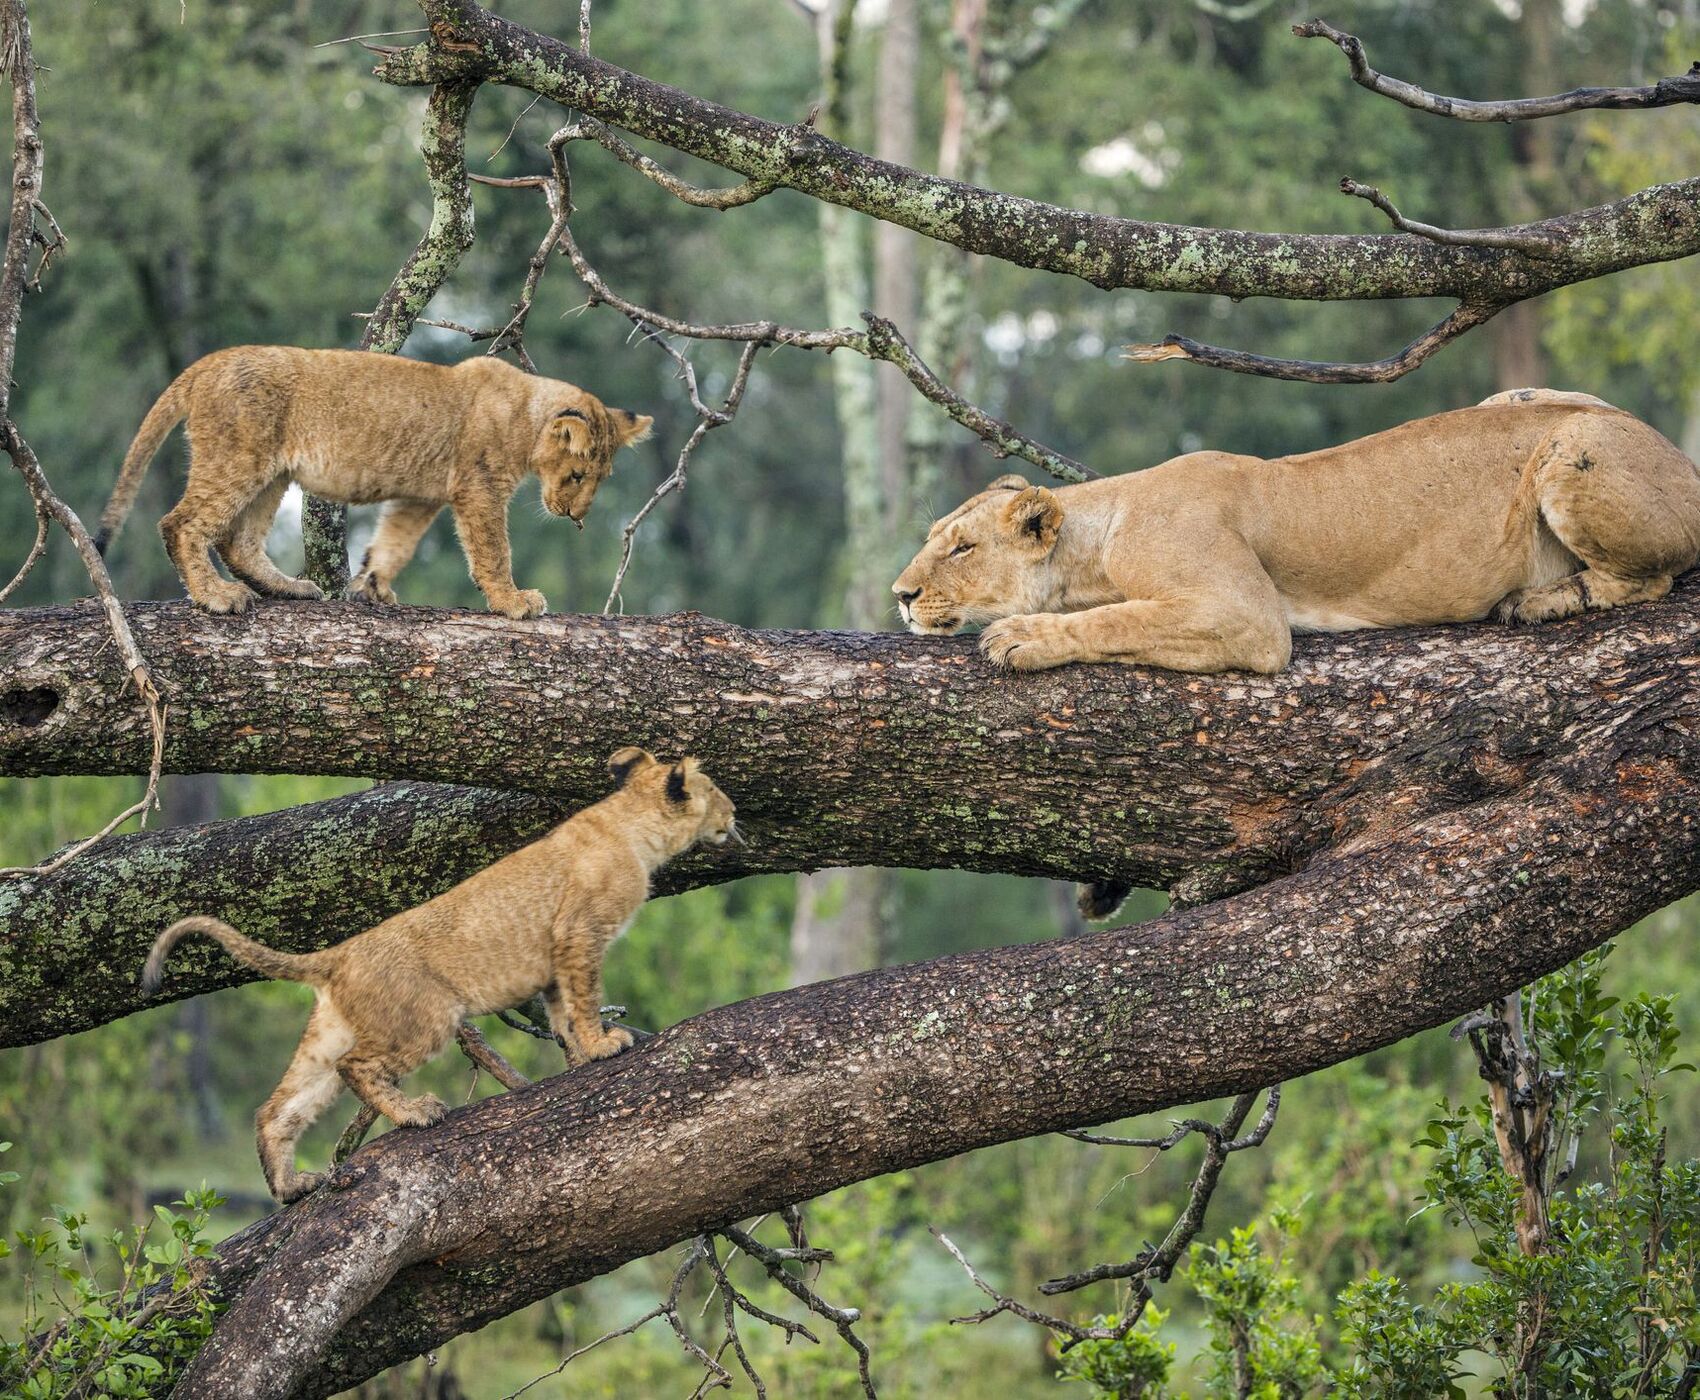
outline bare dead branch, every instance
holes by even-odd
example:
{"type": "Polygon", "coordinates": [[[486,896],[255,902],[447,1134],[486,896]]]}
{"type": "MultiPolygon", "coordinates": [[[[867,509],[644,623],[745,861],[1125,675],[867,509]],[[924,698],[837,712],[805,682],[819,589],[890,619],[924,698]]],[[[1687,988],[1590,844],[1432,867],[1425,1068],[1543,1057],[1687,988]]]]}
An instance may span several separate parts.
{"type": "Polygon", "coordinates": [[[1291,27],[1295,37],[1323,38],[1336,45],[1347,58],[1353,82],[1412,109],[1465,122],[1516,122],[1593,109],[1641,109],[1700,102],[1700,61],[1683,76],[1664,79],[1650,86],[1602,88],[1596,87],[1579,88],[1551,96],[1493,101],[1478,101],[1439,95],[1379,72],[1369,65],[1362,41],[1317,18],[1291,27]]]}
{"type": "Polygon", "coordinates": [[[1562,251],[1562,242],[1547,232],[1504,228],[1494,229],[1452,230],[1407,219],[1377,187],[1362,184],[1349,178],[1341,178],[1340,187],[1342,193],[1368,201],[1385,214],[1396,229],[1442,244],[1510,249],[1521,251],[1533,257],[1553,256],[1562,251]]]}
{"type": "Polygon", "coordinates": [[[714,189],[701,188],[684,181],[616,135],[603,122],[585,116],[576,125],[583,136],[596,141],[621,161],[688,205],[724,211],[743,206],[758,200],[778,187],[778,182],[770,178],[750,178],[733,187],[714,189]]]}
{"type": "Polygon", "coordinates": [[[24,560],[10,582],[0,589],[0,605],[4,602],[25,580],[45,550],[51,523],[51,516],[42,500],[32,493],[31,499],[37,522],[37,528],[34,541],[24,560]]]}
{"type": "Polygon", "coordinates": [[[1416,369],[1439,348],[1495,316],[1509,302],[1495,305],[1462,305],[1403,348],[1398,354],[1382,360],[1362,363],[1312,361],[1269,357],[1200,343],[1184,336],[1172,335],[1155,344],[1135,344],[1124,347],[1123,358],[1143,364],[1178,359],[1191,361],[1207,367],[1289,381],[1336,384],[1393,382],[1416,369]]]}
{"type": "Polygon", "coordinates": [[[1065,1135],[1096,1144],[1147,1148],[1165,1152],[1196,1132],[1205,1139],[1206,1149],[1185,1206],[1160,1245],[1148,1245],[1125,1263],[1108,1264],[1040,1284],[1040,1293],[1056,1295],[1110,1279],[1133,1281],[1117,1322],[1083,1325],[1040,1311],[994,1288],[974,1268],[960,1249],[938,1229],[931,1230],[979,1289],[993,1300],[992,1306],[953,1322],[977,1324],[1006,1313],[1046,1328],[1063,1338],[1064,1349],[1086,1340],[1113,1340],[1123,1338],[1138,1324],[1152,1296],[1152,1283],[1166,1282],[1200,1228],[1225,1163],[1233,1153],[1262,1145],[1272,1128],[1279,1108],[1280,1088],[1269,1089],[1263,1115],[1250,1133],[1237,1137],[1257,1096],[1252,1092],[1237,1097],[1219,1125],[1199,1119],[1179,1120],[1170,1134],[1154,1138],[1120,1138],[1069,1130],[1065,1135]]]}

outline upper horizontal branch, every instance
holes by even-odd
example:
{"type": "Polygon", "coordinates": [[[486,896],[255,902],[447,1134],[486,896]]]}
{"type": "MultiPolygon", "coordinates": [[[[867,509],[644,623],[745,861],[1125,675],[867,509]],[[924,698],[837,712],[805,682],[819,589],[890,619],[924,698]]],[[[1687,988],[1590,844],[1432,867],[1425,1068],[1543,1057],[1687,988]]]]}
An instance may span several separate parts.
{"type": "MultiPolygon", "coordinates": [[[[521,623],[477,615],[330,604],[271,604],[242,619],[212,618],[185,605],[139,604],[133,619],[176,716],[164,758],[170,771],[301,771],[468,782],[520,792],[406,786],[195,830],[124,837],[49,878],[0,889],[0,1045],[29,1043],[138,1010],[132,977],[159,928],[185,913],[211,913],[295,950],[325,945],[431,896],[606,791],[605,755],[627,742],[698,754],[737,801],[750,846],[692,856],[662,873],[668,891],[751,873],[862,864],[965,868],[1173,887],[1190,903],[1266,881],[1359,834],[1525,783],[1583,726],[1627,724],[1625,676],[1634,676],[1639,705],[1696,682],[1686,662],[1700,637],[1700,584],[1680,583],[1673,599],[1533,630],[1478,626],[1300,638],[1291,669],[1275,677],[1196,676],[1121,666],[1075,666],[1018,678],[994,670],[963,642],[869,634],[752,632],[695,616],[654,619],[569,617],[521,623]]],[[[90,608],[0,613],[0,774],[144,771],[151,747],[145,722],[114,696],[119,667],[90,608]]],[[[247,979],[211,949],[185,951],[169,990],[186,995],[247,979]]]]}
{"type": "Polygon", "coordinates": [[[1469,122],[1515,122],[1593,109],[1644,109],[1700,102],[1700,62],[1696,62],[1685,75],[1663,79],[1652,85],[1628,87],[1585,87],[1550,96],[1502,100],[1476,101],[1435,94],[1410,83],[1384,75],[1370,66],[1361,41],[1317,18],[1291,27],[1295,37],[1322,37],[1335,44],[1347,58],[1353,82],[1418,111],[1469,122]]]}
{"type": "Polygon", "coordinates": [[[610,124],[760,181],[768,181],[897,224],[958,247],[1024,266],[1083,278],[1096,286],[1314,300],[1444,297],[1475,304],[1527,297],[1619,270],[1700,253],[1700,178],[1654,187],[1618,202],[1526,226],[1522,231],[1561,247],[1553,257],[1534,259],[1514,249],[1446,246],[1395,235],[1303,235],[1208,229],[1096,214],[988,190],[874,159],[803,126],[771,123],[624,70],[489,13],[470,0],[424,0],[427,13],[437,23],[432,41],[384,56],[375,72],[385,81],[413,86],[456,76],[521,86],[610,124]]]}

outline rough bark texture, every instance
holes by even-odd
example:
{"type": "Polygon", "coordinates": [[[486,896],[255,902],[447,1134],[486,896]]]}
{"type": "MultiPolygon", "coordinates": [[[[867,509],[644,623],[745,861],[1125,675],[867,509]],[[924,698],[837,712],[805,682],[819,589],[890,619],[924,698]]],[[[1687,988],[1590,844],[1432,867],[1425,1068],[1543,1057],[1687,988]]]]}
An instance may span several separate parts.
{"type": "MultiPolygon", "coordinates": [[[[44,880],[0,890],[0,1044],[24,1043],[117,1018],[138,1006],[129,983],[154,931],[176,913],[209,912],[296,949],[334,941],[443,887],[606,789],[605,755],[627,741],[697,752],[736,800],[752,845],[673,867],[670,889],[745,873],[855,864],[968,868],[1170,887],[1191,904],[1301,869],[1322,850],[1439,811],[1521,789],[1586,735],[1636,723],[1652,695],[1691,704],[1700,580],[1682,581],[1671,599],[1530,630],[1485,625],[1300,639],[1291,669],[1275,677],[1195,677],[1138,668],[1079,666],[1024,676],[994,670],[964,641],[861,634],[747,631],[694,615],[660,618],[558,617],[522,624],[480,614],[273,602],[240,620],[212,618],[185,604],[137,605],[132,620],[172,705],[168,771],[307,771],[471,783],[534,795],[395,787],[222,827],[128,837],[44,880]]],[[[120,675],[92,606],[0,614],[0,773],[137,772],[149,759],[147,725],[118,695],[120,675]]],[[[186,948],[170,990],[185,995],[242,980],[226,959],[186,948]]]]}
{"type": "Polygon", "coordinates": [[[1306,235],[1217,230],[1094,214],[987,190],[871,158],[809,129],[768,122],[623,70],[491,14],[469,0],[421,0],[434,25],[432,41],[385,56],[375,71],[382,80],[411,86],[466,78],[521,86],[613,125],[748,176],[781,185],[1016,265],[1078,276],[1097,286],[1320,300],[1444,296],[1477,305],[1519,299],[1614,271],[1700,253],[1700,178],[1657,186],[1616,203],[1530,224],[1527,230],[1559,241],[1562,251],[1542,259],[1514,250],[1441,245],[1406,235],[1306,235]]]}
{"type": "Polygon", "coordinates": [[[227,1242],[212,1269],[233,1307],[178,1394],[325,1395],[517,1306],[699,1232],[839,1185],[1009,1139],[1253,1088],[1359,1055],[1461,1013],[1553,969],[1700,882],[1699,710],[1684,659],[1645,638],[1631,675],[1595,675],[1603,689],[1625,685],[1614,720],[1575,730],[1540,756],[1540,774],[1509,796],[1483,796],[1383,835],[1368,832],[1293,877],[1137,928],[968,954],[861,975],[718,1009],[677,1026],[626,1055],[454,1113],[437,1129],[391,1134],[352,1158],[329,1190],[227,1242]]]}

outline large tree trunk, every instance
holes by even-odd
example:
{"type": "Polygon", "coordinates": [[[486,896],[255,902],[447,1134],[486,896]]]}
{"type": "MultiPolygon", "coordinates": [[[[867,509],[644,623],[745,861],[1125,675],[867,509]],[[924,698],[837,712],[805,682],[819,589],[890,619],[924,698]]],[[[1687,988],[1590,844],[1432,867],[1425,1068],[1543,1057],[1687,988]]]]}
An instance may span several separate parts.
{"type": "MultiPolygon", "coordinates": [[[[1526,630],[1488,625],[1302,638],[1286,673],[1200,677],[1122,666],[1076,666],[1025,676],[992,670],[965,639],[748,631],[693,615],[659,619],[562,617],[521,624],[479,614],[278,602],[234,622],[177,603],[133,606],[134,627],[173,710],[164,759],[169,771],[302,771],[473,784],[512,792],[394,788],[203,831],[121,837],[44,879],[0,884],[0,1044],[24,1043],[111,1020],[138,1007],[133,978],[155,931],[178,913],[211,912],[296,949],[337,940],[444,887],[606,790],[605,755],[625,742],[698,753],[738,803],[751,846],[693,856],[668,869],[666,889],[748,873],[860,864],[981,869],[1058,878],[1107,877],[1201,901],[1302,869],[1328,847],[1371,839],[1423,815],[1522,790],[1586,735],[1681,721],[1692,705],[1700,580],[1682,580],[1669,600],[1526,630]]],[[[0,613],[0,773],[139,772],[147,766],[150,738],[92,608],[0,613]]],[[[168,991],[179,996],[245,979],[216,950],[184,948],[168,991]]]]}

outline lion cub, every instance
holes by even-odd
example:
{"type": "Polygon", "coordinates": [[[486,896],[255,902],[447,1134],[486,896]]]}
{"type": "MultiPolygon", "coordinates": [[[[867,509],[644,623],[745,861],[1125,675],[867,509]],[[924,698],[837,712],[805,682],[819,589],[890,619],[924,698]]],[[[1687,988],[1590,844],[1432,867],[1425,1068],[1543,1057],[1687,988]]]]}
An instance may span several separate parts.
{"type": "Polygon", "coordinates": [[[600,1015],[603,954],[644,904],[654,870],[701,840],[721,844],[736,834],[734,804],[690,757],[668,766],[641,748],[627,746],[608,759],[618,790],[524,847],[428,902],[330,948],[301,956],[274,951],[211,917],[190,917],[174,923],[156,939],[142,975],[144,994],[158,990],[166,957],[182,937],[199,934],[217,940],[231,956],[266,975],[313,985],[318,997],[288,1071],[256,1117],[259,1154],[269,1188],[279,1202],[293,1202],[318,1187],[324,1174],[296,1172],[294,1146],[346,1084],[361,1100],[400,1126],[426,1126],[446,1110],[435,1096],[407,1097],[397,1082],[446,1047],[463,1018],[510,1008],[542,992],[554,1032],[584,1059],[608,1058],[631,1044],[629,1031],[604,1028],[600,1015]]]}
{"type": "Polygon", "coordinates": [[[246,345],[209,354],[181,373],[150,409],[128,451],[95,541],[102,553],[131,509],[150,461],[173,426],[187,417],[192,460],[185,495],[159,524],[167,549],[192,599],[214,613],[242,612],[258,594],[317,599],[316,586],[278,571],[263,549],[269,527],[289,483],[331,500],[358,504],[385,503],[375,537],[350,588],[351,596],[385,604],[397,601],[391,584],[442,507],[451,507],[473,577],[492,609],[514,618],[534,618],[546,609],[541,592],[515,588],[506,520],[509,499],[527,474],[541,477],[543,505],[581,525],[619,447],[647,439],[653,419],[606,407],[588,392],[484,356],[450,367],[365,352],[246,345]],[[236,581],[221,579],[208,559],[215,548],[236,581]]]}

